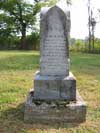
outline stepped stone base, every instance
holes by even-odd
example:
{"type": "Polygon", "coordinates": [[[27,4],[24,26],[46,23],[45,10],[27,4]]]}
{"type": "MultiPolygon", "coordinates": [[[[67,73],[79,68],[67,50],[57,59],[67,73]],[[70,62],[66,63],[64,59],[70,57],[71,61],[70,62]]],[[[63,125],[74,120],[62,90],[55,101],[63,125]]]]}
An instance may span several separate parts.
{"type": "Polygon", "coordinates": [[[32,91],[31,91],[28,96],[25,106],[25,111],[24,118],[25,122],[30,122],[28,123],[37,121],[48,122],[56,122],[54,121],[61,122],[84,122],[86,118],[86,105],[82,98],[81,97],[78,93],[78,91],[76,97],[76,102],[60,101],[52,101],[48,102],[44,101],[35,101],[33,100],[33,96],[34,92],[32,91]]]}

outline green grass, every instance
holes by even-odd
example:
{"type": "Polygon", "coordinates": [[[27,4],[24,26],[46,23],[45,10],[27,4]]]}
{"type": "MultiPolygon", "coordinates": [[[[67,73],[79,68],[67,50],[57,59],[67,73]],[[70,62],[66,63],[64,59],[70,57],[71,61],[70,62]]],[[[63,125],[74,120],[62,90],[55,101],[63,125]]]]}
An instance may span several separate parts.
{"type": "Polygon", "coordinates": [[[31,52],[26,51],[22,52],[18,51],[2,51],[4,52],[0,52],[0,133],[100,133],[100,55],[83,54],[79,53],[73,53],[70,55],[71,59],[71,70],[77,78],[77,87],[80,93],[84,99],[87,103],[88,107],[87,114],[87,118],[86,122],[79,125],[75,123],[71,124],[65,123],[45,124],[41,123],[25,124],[23,120],[24,104],[26,96],[29,90],[29,89],[33,87],[33,77],[35,73],[35,71],[39,69],[39,54],[38,52],[30,51],[31,52]]]}

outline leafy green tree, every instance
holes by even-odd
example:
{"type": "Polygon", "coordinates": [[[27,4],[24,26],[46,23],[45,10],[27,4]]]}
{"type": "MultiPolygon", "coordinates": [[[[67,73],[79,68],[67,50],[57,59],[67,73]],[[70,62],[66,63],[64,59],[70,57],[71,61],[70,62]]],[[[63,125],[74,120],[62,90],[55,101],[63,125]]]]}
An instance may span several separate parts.
{"type": "MultiPolygon", "coordinates": [[[[39,0],[34,0],[34,4],[33,5],[28,3],[23,0],[19,1],[21,0],[8,0],[0,2],[0,9],[4,10],[3,11],[2,15],[0,16],[0,18],[3,18],[1,16],[2,16],[6,16],[4,17],[8,19],[3,19],[3,21],[6,20],[5,22],[6,28],[4,28],[8,31],[9,27],[11,32],[13,31],[17,33],[17,34],[21,34],[21,49],[26,49],[26,45],[28,44],[25,43],[26,33],[29,29],[33,29],[32,28],[35,23],[36,19],[36,15],[40,8],[39,0]],[[8,22],[10,19],[10,23],[8,22]]],[[[2,24],[4,23],[0,24],[2,25],[2,29],[4,29],[2,24]]]]}

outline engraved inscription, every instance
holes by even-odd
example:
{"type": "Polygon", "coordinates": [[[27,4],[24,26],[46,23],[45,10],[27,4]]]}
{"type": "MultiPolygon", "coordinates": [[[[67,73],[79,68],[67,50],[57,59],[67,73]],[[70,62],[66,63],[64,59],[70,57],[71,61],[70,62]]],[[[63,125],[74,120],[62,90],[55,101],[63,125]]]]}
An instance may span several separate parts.
{"type": "Polygon", "coordinates": [[[45,38],[42,45],[41,58],[40,71],[42,75],[66,75],[66,74],[68,70],[68,63],[67,56],[66,39],[64,25],[63,25],[59,12],[55,9],[54,8],[50,14],[48,12],[47,20],[46,18],[47,23],[46,28],[47,29],[45,38]]]}

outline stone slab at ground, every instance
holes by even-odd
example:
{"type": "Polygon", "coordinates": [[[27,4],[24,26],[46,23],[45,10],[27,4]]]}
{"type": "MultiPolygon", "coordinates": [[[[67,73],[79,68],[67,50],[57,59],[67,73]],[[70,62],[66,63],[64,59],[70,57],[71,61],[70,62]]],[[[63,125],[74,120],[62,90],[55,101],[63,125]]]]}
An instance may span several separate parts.
{"type": "Polygon", "coordinates": [[[25,113],[24,118],[25,122],[33,122],[37,121],[48,122],[54,122],[52,121],[61,122],[78,122],[76,123],[84,122],[86,118],[86,104],[81,97],[77,91],[76,99],[76,103],[75,101],[67,103],[69,102],[67,101],[59,102],[55,101],[47,102],[45,101],[37,102],[33,100],[33,95],[32,97],[33,92],[32,89],[28,96],[27,101],[25,105],[25,113]]]}

